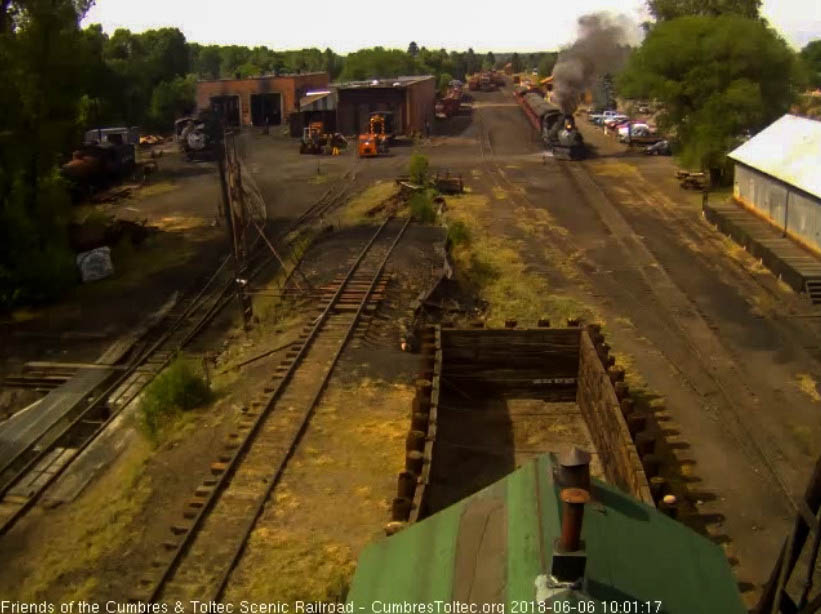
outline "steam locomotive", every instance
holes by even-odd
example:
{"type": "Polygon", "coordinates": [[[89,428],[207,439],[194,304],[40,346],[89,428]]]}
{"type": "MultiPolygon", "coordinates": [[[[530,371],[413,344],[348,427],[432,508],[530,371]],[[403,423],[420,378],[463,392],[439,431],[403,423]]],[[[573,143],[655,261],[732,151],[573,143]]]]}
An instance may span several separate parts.
{"type": "Polygon", "coordinates": [[[552,152],[555,158],[567,160],[579,160],[585,158],[586,150],[582,136],[576,125],[573,115],[563,113],[561,109],[547,101],[539,94],[530,92],[517,96],[526,114],[541,136],[546,148],[552,152]]]}

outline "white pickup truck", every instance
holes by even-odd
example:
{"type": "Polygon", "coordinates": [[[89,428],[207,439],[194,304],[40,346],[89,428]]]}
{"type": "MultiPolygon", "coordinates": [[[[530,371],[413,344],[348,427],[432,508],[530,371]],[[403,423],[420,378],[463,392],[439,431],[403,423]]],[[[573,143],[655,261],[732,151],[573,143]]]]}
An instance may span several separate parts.
{"type": "Polygon", "coordinates": [[[588,120],[592,123],[600,125],[605,121],[615,117],[621,115],[617,110],[606,110],[600,113],[588,114],[588,120]]]}

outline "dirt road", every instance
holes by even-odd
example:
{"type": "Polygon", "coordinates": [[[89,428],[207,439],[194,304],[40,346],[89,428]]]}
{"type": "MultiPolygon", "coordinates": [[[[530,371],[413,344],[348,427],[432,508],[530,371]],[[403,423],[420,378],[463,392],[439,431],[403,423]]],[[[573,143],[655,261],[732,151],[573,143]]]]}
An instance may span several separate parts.
{"type": "MultiPolygon", "coordinates": [[[[697,515],[688,519],[725,546],[744,588],[765,582],[794,512],[789,498],[803,490],[821,440],[818,393],[815,387],[818,371],[818,314],[742,251],[735,249],[701,218],[697,200],[674,185],[672,160],[625,153],[626,148],[583,124],[587,142],[594,146],[591,159],[576,164],[547,158],[509,90],[489,94],[477,93],[472,122],[447,145],[431,151],[432,162],[464,169],[473,190],[504,196],[509,206],[496,208],[495,230],[525,251],[521,257],[536,271],[549,272],[552,285],[573,294],[603,319],[611,345],[641,380],[644,395],[661,396],[667,409],[660,416],[668,447],[679,461],[679,471],[697,515]],[[551,221],[537,226],[541,241],[522,230],[522,218],[551,221]]],[[[744,595],[752,601],[755,590],[744,595]]]]}

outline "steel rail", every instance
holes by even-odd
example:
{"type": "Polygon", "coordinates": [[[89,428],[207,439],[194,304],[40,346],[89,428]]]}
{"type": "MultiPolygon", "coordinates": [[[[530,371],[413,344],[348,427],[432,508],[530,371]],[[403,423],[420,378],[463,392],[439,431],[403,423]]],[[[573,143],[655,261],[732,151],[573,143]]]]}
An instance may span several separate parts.
{"type": "MultiPolygon", "coordinates": [[[[128,368],[91,403],[62,429],[48,444],[44,446],[18,471],[0,489],[0,500],[53,451],[62,440],[70,437],[72,432],[84,422],[88,416],[110,400],[113,394],[129,380],[149,358],[183,326],[186,316],[199,305],[192,303],[157,340],[136,359],[132,361],[128,368]]],[[[111,423],[120,413],[148,384],[151,380],[149,379],[136,387],[126,401],[120,404],[119,409],[110,413],[74,450],[69,459],[53,472],[19,508],[0,525],[0,535],[5,534],[39,499],[46,490],[68,467],[111,423]]],[[[212,306],[195,325],[193,331],[189,331],[178,348],[161,361],[156,369],[157,374],[171,361],[175,353],[192,339],[214,315],[215,311],[212,306]]],[[[3,470],[8,470],[17,461],[32,450],[50,430],[46,430],[41,436],[7,463],[3,470]]],[[[223,268],[221,264],[214,276],[223,268]]],[[[197,296],[202,297],[202,292],[197,296]]]]}
{"type": "MultiPolygon", "coordinates": [[[[404,233],[412,218],[408,216],[373,276],[370,285],[365,293],[336,353],[332,359],[330,366],[308,409],[301,422],[300,427],[290,445],[283,461],[271,478],[267,482],[264,492],[259,498],[254,511],[245,528],[241,538],[211,600],[216,601],[221,599],[232,573],[242,556],[249,538],[269,499],[271,494],[278,484],[290,458],[292,457],[306,430],[314,411],[322,396],[334,370],[356,329],[362,315],[375,288],[379,282],[385,267],[394,250],[404,233]]],[[[346,285],[345,281],[340,289],[346,285]]]]}
{"type": "MultiPolygon", "coordinates": [[[[0,501],[27,475],[55,449],[60,441],[66,438],[85,421],[88,416],[99,409],[150,358],[176,333],[183,327],[188,317],[210,299],[215,299],[213,303],[165,359],[161,361],[156,369],[157,374],[168,364],[176,353],[189,344],[234,297],[226,296],[235,282],[231,278],[215,292],[205,294],[232,260],[231,254],[225,256],[217,268],[187,306],[152,345],[131,360],[126,370],[97,396],[94,401],[72,420],[30,459],[5,483],[0,486],[0,501]]],[[[111,423],[120,413],[148,384],[149,380],[138,385],[116,411],[110,413],[83,441],[63,464],[39,486],[15,512],[0,524],[0,535],[5,534],[40,498],[48,488],[111,423]]],[[[327,203],[320,202],[333,190],[333,185],[327,192],[280,235],[281,240],[300,227],[312,221],[331,206],[344,194],[344,187],[327,203]]],[[[47,429],[37,439],[7,462],[0,470],[0,475],[9,470],[26,455],[30,453],[51,429],[47,429]]],[[[253,275],[258,274],[271,259],[267,258],[259,263],[253,275]]],[[[259,241],[257,235],[251,249],[255,249],[259,241]]]]}
{"type": "Polygon", "coordinates": [[[164,567],[159,577],[147,592],[145,599],[132,599],[136,601],[155,601],[179,565],[207,516],[232,478],[276,402],[284,392],[297,369],[301,364],[310,347],[319,334],[322,327],[333,311],[345,288],[376,241],[392,218],[388,217],[379,227],[362,250],[316,320],[313,327],[283,376],[278,382],[275,389],[259,412],[240,445],[233,454],[195,515],[190,521],[190,525],[175,548],[170,560],[164,567]]]}

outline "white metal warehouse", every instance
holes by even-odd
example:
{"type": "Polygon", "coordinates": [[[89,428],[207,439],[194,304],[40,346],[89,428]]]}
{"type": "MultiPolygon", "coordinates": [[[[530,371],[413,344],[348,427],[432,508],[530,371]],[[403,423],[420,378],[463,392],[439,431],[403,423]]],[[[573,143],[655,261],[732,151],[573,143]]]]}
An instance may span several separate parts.
{"type": "Polygon", "coordinates": [[[760,215],[789,235],[814,251],[821,252],[821,122],[792,115],[785,115],[730,153],[729,157],[735,162],[734,197],[739,203],[760,215]]]}

